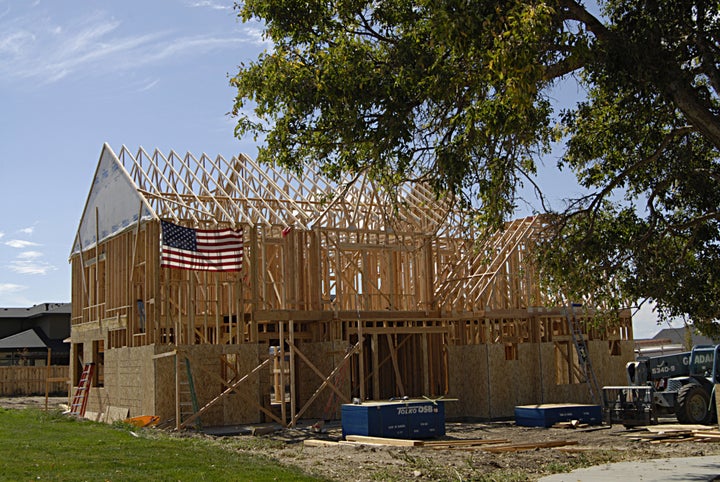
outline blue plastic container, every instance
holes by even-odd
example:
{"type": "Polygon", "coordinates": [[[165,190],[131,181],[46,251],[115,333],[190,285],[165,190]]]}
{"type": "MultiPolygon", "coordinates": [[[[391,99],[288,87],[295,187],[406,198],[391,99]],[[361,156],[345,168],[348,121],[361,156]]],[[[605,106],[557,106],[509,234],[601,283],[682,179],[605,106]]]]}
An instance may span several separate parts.
{"type": "Polygon", "coordinates": [[[602,424],[602,413],[600,405],[570,404],[544,404],[538,405],[515,406],[515,421],[517,425],[533,427],[549,427],[559,422],[566,422],[574,420],[592,425],[602,424]]]}
{"type": "Polygon", "coordinates": [[[359,404],[343,404],[341,409],[343,437],[350,435],[360,435],[391,438],[418,439],[430,438],[445,435],[444,401],[416,400],[402,400],[400,401],[372,401],[359,404]]]}

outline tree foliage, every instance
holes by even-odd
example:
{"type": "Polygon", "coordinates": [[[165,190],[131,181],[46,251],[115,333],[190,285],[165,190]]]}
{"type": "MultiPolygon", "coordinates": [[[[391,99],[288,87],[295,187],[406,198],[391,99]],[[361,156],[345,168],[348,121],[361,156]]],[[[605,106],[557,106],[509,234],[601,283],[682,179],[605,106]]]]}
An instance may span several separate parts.
{"type": "Polygon", "coordinates": [[[238,91],[234,111],[238,115],[237,136],[253,133],[263,138],[259,159],[297,169],[307,162],[320,161],[328,173],[366,171],[387,185],[412,179],[430,182],[440,194],[450,193],[473,210],[476,222],[495,229],[515,211],[518,185],[532,181],[538,162],[556,140],[566,146],[559,168],[572,170],[588,194],[568,201],[566,210],[554,213],[553,238],[541,257],[546,277],[573,297],[588,293],[603,300],[651,298],[667,316],[690,316],[708,332],[720,316],[720,212],[720,1],[647,0],[611,0],[598,2],[603,13],[594,15],[580,0],[489,1],[451,0],[247,0],[237,6],[241,18],[262,20],[273,48],[248,65],[243,65],[232,82],[238,91]],[[587,89],[587,99],[560,112],[550,99],[550,88],[570,76],[587,89]]]}

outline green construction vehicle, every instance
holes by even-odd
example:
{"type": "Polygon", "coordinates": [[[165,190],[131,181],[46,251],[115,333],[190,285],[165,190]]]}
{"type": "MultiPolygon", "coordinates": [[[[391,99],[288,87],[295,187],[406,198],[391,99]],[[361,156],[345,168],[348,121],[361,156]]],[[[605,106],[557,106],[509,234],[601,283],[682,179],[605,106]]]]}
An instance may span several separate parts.
{"type": "Polygon", "coordinates": [[[628,386],[606,386],[602,388],[603,420],[606,424],[622,424],[627,427],[656,424],[660,416],[674,415],[681,424],[711,424],[717,422],[717,412],[715,402],[714,386],[720,372],[718,352],[720,345],[713,346],[696,346],[689,352],[651,357],[638,357],[637,361],[627,364],[628,386]]]}

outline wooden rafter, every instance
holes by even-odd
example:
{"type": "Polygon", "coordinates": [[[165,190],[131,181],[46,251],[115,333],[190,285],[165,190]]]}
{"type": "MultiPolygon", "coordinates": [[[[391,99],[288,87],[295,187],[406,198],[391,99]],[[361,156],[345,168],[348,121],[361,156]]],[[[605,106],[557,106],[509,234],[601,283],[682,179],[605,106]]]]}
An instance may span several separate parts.
{"type": "Polygon", "coordinates": [[[172,150],[166,155],[156,149],[151,155],[141,147],[134,155],[123,145],[118,157],[129,172],[140,194],[144,195],[159,216],[196,225],[219,224],[234,226],[238,223],[289,226],[308,229],[319,221],[326,227],[384,230],[390,225],[397,231],[436,233],[440,230],[447,231],[448,219],[455,219],[449,199],[437,200],[427,186],[409,184],[400,186],[393,195],[382,190],[363,173],[332,182],[313,166],[301,175],[277,169],[273,166],[261,166],[243,153],[229,160],[220,155],[213,159],[203,153],[199,158],[191,153],[181,155],[172,150]]]}
{"type": "MultiPolygon", "coordinates": [[[[192,345],[256,343],[280,348],[282,361],[289,346],[289,419],[293,424],[304,412],[318,417],[321,391],[346,400],[351,393],[383,398],[447,393],[454,345],[497,344],[509,344],[562,341],[569,336],[557,321],[562,315],[552,293],[542,293],[530,254],[544,227],[542,218],[528,218],[508,223],[505,230],[480,243],[450,198],[437,198],[429,185],[407,184],[390,193],[364,172],[333,181],[313,167],[300,174],[260,165],[245,155],[231,157],[138,151],[134,155],[124,147],[118,157],[140,198],[126,217],[138,221],[89,251],[80,246],[81,259],[73,259],[73,324],[90,323],[112,327],[107,348],[173,344],[201,354],[216,352],[192,345]],[[162,265],[159,217],[193,227],[243,227],[244,258],[241,272],[209,273],[169,269],[162,265]],[[340,343],[356,347],[342,362],[325,356],[326,350],[337,350],[340,343]],[[140,329],[135,306],[141,301],[147,309],[146,325],[140,329]],[[347,364],[348,384],[335,378],[341,364],[347,364]]],[[[207,411],[214,405],[232,406],[228,393],[236,391],[253,376],[273,376],[260,351],[248,350],[238,362],[245,376],[238,381],[228,381],[222,366],[219,373],[204,373],[214,389],[205,391],[205,397],[223,391],[210,405],[198,410],[213,418],[219,410],[207,411]]],[[[273,401],[259,391],[252,404],[271,419],[273,401]]],[[[84,343],[91,330],[75,330],[73,343],[84,343]]],[[[136,202],[124,178],[121,194],[136,202]]],[[[274,393],[285,392],[285,380],[281,375],[274,393]]],[[[279,420],[288,422],[284,395],[279,420]]],[[[509,360],[525,349],[510,345],[509,360]]],[[[629,318],[624,316],[620,330],[627,328],[629,318]]],[[[240,415],[238,406],[226,414],[240,415]]]]}

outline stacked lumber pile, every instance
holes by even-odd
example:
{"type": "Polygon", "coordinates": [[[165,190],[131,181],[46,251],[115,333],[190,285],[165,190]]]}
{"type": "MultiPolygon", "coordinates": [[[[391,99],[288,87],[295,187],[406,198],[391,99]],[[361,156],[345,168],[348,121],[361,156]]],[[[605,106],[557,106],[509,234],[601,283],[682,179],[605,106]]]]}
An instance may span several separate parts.
{"type": "Polygon", "coordinates": [[[710,442],[720,442],[720,430],[715,429],[713,430],[705,426],[671,425],[664,425],[653,427],[645,427],[640,431],[633,431],[623,435],[636,440],[655,444],[687,442],[699,442],[703,443],[710,442]]]}

